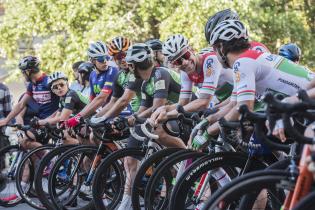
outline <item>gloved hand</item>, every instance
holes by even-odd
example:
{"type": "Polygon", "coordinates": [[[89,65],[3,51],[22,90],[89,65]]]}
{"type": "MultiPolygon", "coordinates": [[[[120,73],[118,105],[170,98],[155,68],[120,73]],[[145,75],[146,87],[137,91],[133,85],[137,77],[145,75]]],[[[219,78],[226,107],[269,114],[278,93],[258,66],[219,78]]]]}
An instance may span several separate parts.
{"type": "Polygon", "coordinates": [[[113,125],[114,129],[121,131],[122,131],[129,128],[128,119],[123,117],[119,117],[121,116],[114,118],[112,122],[110,123],[113,125]]]}
{"type": "Polygon", "coordinates": [[[200,122],[192,129],[191,136],[195,136],[199,130],[203,130],[209,125],[209,121],[206,119],[202,119],[202,121],[200,122]]]}
{"type": "Polygon", "coordinates": [[[192,142],[192,149],[197,150],[199,149],[209,140],[210,136],[206,130],[203,134],[197,134],[194,138],[192,142]]]}
{"type": "Polygon", "coordinates": [[[68,128],[72,128],[79,124],[81,117],[81,115],[79,114],[71,118],[66,121],[65,122],[66,127],[68,128]]]}
{"type": "Polygon", "coordinates": [[[30,126],[34,128],[39,128],[39,122],[38,124],[39,118],[35,117],[33,117],[30,121],[30,126]]]}

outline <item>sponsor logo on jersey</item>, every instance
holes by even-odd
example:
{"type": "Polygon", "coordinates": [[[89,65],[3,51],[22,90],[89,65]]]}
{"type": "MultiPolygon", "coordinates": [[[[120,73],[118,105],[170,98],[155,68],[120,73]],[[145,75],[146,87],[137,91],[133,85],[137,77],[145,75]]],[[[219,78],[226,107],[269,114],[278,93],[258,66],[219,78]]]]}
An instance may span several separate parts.
{"type": "Polygon", "coordinates": [[[165,89],[165,80],[160,80],[156,82],[155,85],[155,90],[158,90],[165,89]]]}
{"type": "Polygon", "coordinates": [[[237,83],[240,82],[241,78],[240,72],[238,71],[237,71],[233,74],[235,74],[235,80],[237,83]]]}
{"type": "Polygon", "coordinates": [[[66,97],[65,102],[66,103],[70,103],[71,101],[71,96],[67,96],[69,97],[66,97]]]}
{"type": "Polygon", "coordinates": [[[234,73],[238,71],[239,71],[240,63],[241,62],[236,62],[233,66],[234,73]]]}
{"type": "Polygon", "coordinates": [[[300,88],[301,90],[301,87],[293,82],[285,80],[281,78],[279,78],[278,81],[280,81],[280,82],[288,85],[294,87],[294,88],[299,90],[300,88]]]}
{"type": "Polygon", "coordinates": [[[210,67],[208,67],[206,72],[206,76],[209,77],[214,73],[213,69],[210,67]]]}

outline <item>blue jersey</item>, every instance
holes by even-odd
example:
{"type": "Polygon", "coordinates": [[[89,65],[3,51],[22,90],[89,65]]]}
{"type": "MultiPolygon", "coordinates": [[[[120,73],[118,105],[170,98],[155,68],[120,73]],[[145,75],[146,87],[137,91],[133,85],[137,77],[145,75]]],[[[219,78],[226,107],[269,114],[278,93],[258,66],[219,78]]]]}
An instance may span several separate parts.
{"type": "Polygon", "coordinates": [[[37,116],[41,119],[43,119],[49,116],[55,112],[58,108],[59,102],[59,97],[52,93],[48,84],[48,76],[44,74],[34,83],[29,83],[26,93],[32,97],[38,105],[39,107],[38,114],[37,116]]]}
{"type": "Polygon", "coordinates": [[[108,94],[109,96],[112,92],[112,90],[113,82],[115,77],[118,72],[118,69],[114,67],[109,66],[107,70],[106,71],[97,73],[95,70],[90,74],[90,79],[89,77],[90,85],[90,99],[92,100],[102,92],[108,94]]]}

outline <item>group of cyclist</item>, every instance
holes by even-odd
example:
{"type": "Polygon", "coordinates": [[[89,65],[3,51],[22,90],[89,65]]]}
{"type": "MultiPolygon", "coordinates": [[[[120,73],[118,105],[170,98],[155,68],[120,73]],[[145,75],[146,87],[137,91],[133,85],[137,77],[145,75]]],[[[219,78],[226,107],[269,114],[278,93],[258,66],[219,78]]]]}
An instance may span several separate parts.
{"type": "MultiPolygon", "coordinates": [[[[49,139],[44,129],[45,124],[56,124],[65,129],[65,144],[79,144],[88,143],[97,144],[92,135],[86,139],[82,139],[75,133],[67,131],[76,126],[84,119],[90,118],[91,122],[98,123],[104,121],[111,121],[114,131],[119,132],[115,125],[123,122],[127,127],[135,126],[137,134],[144,135],[139,126],[135,122],[135,118],[146,118],[155,129],[155,133],[159,136],[158,142],[165,147],[190,148],[199,150],[206,146],[209,141],[218,135],[220,128],[218,120],[223,117],[229,121],[236,121],[239,117],[238,107],[245,103],[252,111],[263,111],[262,96],[267,92],[277,93],[286,97],[293,96],[301,89],[307,89],[310,97],[314,97],[314,86],[313,73],[306,68],[298,64],[301,57],[301,49],[295,44],[286,44],[280,47],[278,55],[272,54],[266,46],[261,43],[251,40],[247,29],[236,12],[229,9],[218,12],[209,18],[205,26],[205,37],[210,47],[205,48],[199,53],[194,50],[186,37],[180,34],[171,35],[163,42],[157,39],[152,39],[142,43],[134,43],[128,38],[119,36],[114,38],[107,44],[99,41],[90,44],[87,51],[88,61],[75,63],[73,67],[75,71],[76,84],[70,85],[67,76],[61,71],[57,71],[47,76],[43,71],[39,60],[36,56],[26,56],[20,60],[19,67],[25,79],[29,84],[25,93],[6,118],[0,120],[0,126],[5,126],[14,118],[30,109],[29,104],[33,100],[37,106],[36,113],[32,113],[32,119],[24,123],[29,123],[35,128],[20,136],[20,142],[23,148],[32,149],[48,143],[49,139]],[[187,126],[182,134],[177,137],[171,135],[163,129],[162,123],[170,119],[167,124],[171,130],[179,130],[176,118],[178,112],[176,108],[178,104],[183,106],[184,110],[188,112],[196,112],[208,110],[214,113],[206,117],[194,128],[187,126]],[[202,127],[208,127],[203,133],[191,136],[192,131],[197,130],[202,127]]],[[[124,166],[127,172],[124,194],[118,210],[132,209],[131,198],[131,186],[139,165],[139,157],[129,157],[124,160],[124,166]]],[[[285,135],[280,121],[272,132],[285,142],[285,135]]],[[[140,147],[144,143],[131,135],[128,139],[128,147],[140,147]]],[[[11,195],[4,200],[19,199],[19,195],[11,195]]],[[[259,139],[252,138],[256,143],[259,139]]]]}

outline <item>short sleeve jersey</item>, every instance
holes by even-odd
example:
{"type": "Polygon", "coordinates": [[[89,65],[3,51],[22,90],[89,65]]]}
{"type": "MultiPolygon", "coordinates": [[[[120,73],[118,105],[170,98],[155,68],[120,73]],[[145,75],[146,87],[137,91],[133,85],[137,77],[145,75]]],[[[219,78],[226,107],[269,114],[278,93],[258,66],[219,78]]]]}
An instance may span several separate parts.
{"type": "Polygon", "coordinates": [[[116,98],[120,98],[123,94],[125,90],[126,89],[133,90],[136,94],[136,95],[132,100],[130,103],[131,108],[133,112],[135,112],[139,109],[141,101],[141,88],[143,80],[135,78],[135,77],[132,73],[122,70],[120,70],[118,74],[116,76],[114,80],[113,89],[113,94],[112,96],[116,98]]]}
{"type": "Polygon", "coordinates": [[[114,67],[110,66],[107,67],[109,68],[105,71],[101,72],[98,73],[95,69],[93,72],[91,72],[89,80],[90,82],[90,99],[92,100],[102,92],[107,94],[111,95],[112,91],[112,87],[113,83],[115,77],[118,72],[118,69],[114,67]]]}
{"type": "Polygon", "coordinates": [[[238,102],[248,100],[255,100],[259,102],[262,95],[268,91],[269,92],[281,94],[285,96],[291,96],[301,89],[305,89],[307,85],[313,77],[313,74],[309,72],[302,66],[296,64],[278,55],[267,53],[263,53],[252,50],[247,50],[236,60],[233,66],[234,74],[234,87],[231,100],[238,101],[238,102]]]}
{"type": "Polygon", "coordinates": [[[177,103],[178,101],[181,87],[180,84],[180,77],[178,73],[167,68],[163,67],[156,67],[152,72],[150,79],[148,81],[144,81],[142,85],[141,92],[141,106],[148,107],[152,106],[154,98],[163,98],[167,99],[169,103],[177,103]]]}
{"type": "Polygon", "coordinates": [[[216,95],[216,98],[220,101],[224,100],[231,95],[233,87],[233,74],[231,69],[227,69],[223,68],[214,52],[210,52],[202,55],[201,60],[202,58],[202,68],[199,74],[198,73],[188,74],[181,70],[181,87],[180,98],[190,98],[191,96],[193,86],[199,87],[199,94],[216,95]]]}
{"type": "Polygon", "coordinates": [[[39,108],[38,116],[40,119],[44,119],[52,114],[58,109],[59,97],[52,93],[48,84],[48,76],[44,74],[34,83],[29,83],[26,94],[30,95],[35,101],[38,104],[39,108]]]}
{"type": "Polygon", "coordinates": [[[85,96],[79,91],[69,90],[65,97],[61,97],[60,99],[59,106],[59,111],[61,112],[63,108],[68,109],[73,111],[73,113],[71,113],[75,115],[78,113],[89,103],[89,99],[85,96]]]}

